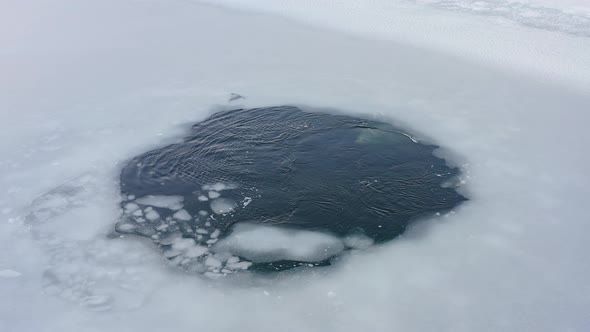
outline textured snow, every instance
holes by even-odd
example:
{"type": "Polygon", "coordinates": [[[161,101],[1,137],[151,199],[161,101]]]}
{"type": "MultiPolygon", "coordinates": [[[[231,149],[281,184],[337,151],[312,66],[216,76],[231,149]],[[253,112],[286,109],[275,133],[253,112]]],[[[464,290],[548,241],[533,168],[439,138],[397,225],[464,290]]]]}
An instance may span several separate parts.
{"type": "Polygon", "coordinates": [[[234,226],[230,235],[217,243],[214,247],[214,252],[227,253],[242,257],[253,262],[259,263],[286,260],[310,262],[318,262],[323,261],[343,251],[344,247],[341,239],[330,234],[319,232],[284,228],[284,227],[242,223],[234,226]]]}
{"type": "MultiPolygon", "coordinates": [[[[40,1],[5,1],[0,4],[0,210],[0,270],[19,271],[20,277],[0,278],[0,331],[8,331],[215,331],[248,330],[276,331],[278,325],[289,331],[588,331],[590,269],[586,199],[590,196],[590,181],[587,174],[590,110],[590,38],[570,31],[585,31],[586,0],[523,1],[527,6],[497,14],[507,2],[477,1],[434,1],[303,1],[221,0],[214,3],[247,11],[230,10],[189,1],[133,0],[76,1],[70,0],[40,1]],[[457,211],[415,224],[399,239],[364,251],[354,250],[335,266],[268,279],[246,272],[225,278],[222,273],[206,272],[216,280],[200,279],[199,273],[181,273],[142,239],[131,236],[113,237],[113,226],[120,218],[119,167],[134,156],[159,146],[176,143],[189,125],[207,117],[214,107],[226,105],[232,91],[246,97],[230,104],[247,107],[292,104],[319,106],[402,124],[413,130],[412,137],[439,142],[463,170],[463,190],[471,199],[457,211]],[[546,21],[539,28],[521,20],[537,15],[546,21]],[[567,13],[535,10],[537,5],[567,13]],[[258,12],[275,13],[289,19],[258,12]]],[[[170,255],[195,255],[196,245],[170,255]]],[[[233,260],[221,269],[251,263],[233,260]]],[[[158,241],[171,244],[176,239],[162,238],[158,241]]]]}

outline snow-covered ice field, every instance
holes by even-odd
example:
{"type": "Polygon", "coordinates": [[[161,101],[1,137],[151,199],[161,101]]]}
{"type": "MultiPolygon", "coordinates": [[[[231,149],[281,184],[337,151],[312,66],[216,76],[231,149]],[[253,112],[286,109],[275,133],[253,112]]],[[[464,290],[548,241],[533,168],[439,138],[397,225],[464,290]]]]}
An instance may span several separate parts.
{"type": "Polygon", "coordinates": [[[590,331],[590,264],[588,253],[590,178],[588,174],[590,135],[590,2],[583,0],[485,1],[457,0],[291,1],[283,0],[228,0],[204,2],[179,0],[29,1],[6,0],[0,3],[0,290],[0,331],[359,331],[590,331]],[[165,258],[146,241],[135,238],[109,238],[119,213],[118,173],[131,156],[179,139],[191,123],[204,119],[218,106],[225,106],[232,91],[247,97],[239,102],[249,106],[297,104],[334,108],[407,126],[415,137],[427,137],[446,147],[463,172],[462,191],[471,199],[452,213],[418,223],[401,238],[351,255],[335,266],[278,278],[235,276],[218,281],[187,274],[170,266],[165,258]]]}

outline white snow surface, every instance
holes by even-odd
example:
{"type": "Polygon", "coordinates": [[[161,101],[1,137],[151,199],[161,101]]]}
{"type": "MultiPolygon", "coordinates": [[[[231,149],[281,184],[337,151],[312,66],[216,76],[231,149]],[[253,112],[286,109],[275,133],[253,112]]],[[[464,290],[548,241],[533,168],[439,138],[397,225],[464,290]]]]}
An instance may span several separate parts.
{"type": "Polygon", "coordinates": [[[243,257],[252,262],[261,263],[285,260],[311,262],[321,262],[340,253],[344,250],[344,245],[341,239],[333,235],[320,232],[294,229],[278,226],[244,223],[239,223],[234,226],[230,235],[221,240],[215,245],[213,250],[218,253],[228,253],[232,255],[243,257]]]}
{"type": "Polygon", "coordinates": [[[18,271],[19,277],[0,278],[0,331],[195,331],[225,331],[238,329],[304,331],[589,331],[590,277],[587,200],[590,195],[589,174],[590,64],[586,1],[525,1],[529,8],[513,7],[517,1],[493,1],[305,1],[222,0],[214,2],[231,9],[184,0],[10,1],[0,3],[0,212],[0,271],[18,271]],[[362,251],[354,251],[335,266],[273,278],[256,277],[245,272],[242,277],[207,280],[171,267],[151,242],[135,237],[109,238],[119,214],[119,168],[132,157],[156,147],[177,142],[190,124],[206,118],[217,106],[224,105],[232,92],[245,96],[236,107],[296,104],[330,108],[405,125],[413,137],[433,139],[463,169],[462,190],[471,199],[454,212],[414,224],[400,239],[362,251]],[[541,17],[532,26],[527,17],[541,17]],[[560,11],[535,10],[535,5],[560,11]]]}

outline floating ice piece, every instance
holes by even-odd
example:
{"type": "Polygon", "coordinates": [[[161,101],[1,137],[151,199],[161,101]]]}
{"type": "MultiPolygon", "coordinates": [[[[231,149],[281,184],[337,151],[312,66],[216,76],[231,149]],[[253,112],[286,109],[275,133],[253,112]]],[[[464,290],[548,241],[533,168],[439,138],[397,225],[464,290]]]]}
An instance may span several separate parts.
{"type": "Polygon", "coordinates": [[[133,213],[137,211],[140,207],[137,204],[133,203],[127,203],[124,208],[127,213],[133,213]]]}
{"type": "Polygon", "coordinates": [[[215,258],[211,256],[210,256],[206,259],[205,263],[207,266],[215,268],[219,268],[222,266],[222,262],[215,258]]]}
{"type": "Polygon", "coordinates": [[[205,217],[209,215],[209,213],[208,212],[204,210],[200,210],[198,213],[200,216],[205,217]]]}
{"type": "Polygon", "coordinates": [[[204,201],[208,201],[209,199],[209,198],[203,195],[199,195],[201,196],[198,196],[198,200],[204,202],[204,201]]]}
{"type": "Polygon", "coordinates": [[[234,200],[226,198],[216,198],[218,199],[214,199],[210,204],[210,207],[212,211],[216,214],[224,214],[228,213],[232,211],[236,208],[236,203],[234,200]]]}
{"type": "Polygon", "coordinates": [[[193,258],[200,257],[204,255],[208,252],[208,249],[205,247],[197,245],[194,246],[188,249],[184,255],[187,257],[193,258]]]}
{"type": "Polygon", "coordinates": [[[182,208],[182,204],[184,199],[182,196],[175,196],[153,195],[149,195],[136,199],[137,204],[146,205],[162,208],[165,208],[173,210],[177,210],[182,208]]]}
{"type": "Polygon", "coordinates": [[[134,224],[130,223],[120,223],[116,225],[116,230],[123,233],[130,232],[136,229],[138,227],[134,224]]]}
{"type": "Polygon", "coordinates": [[[143,211],[141,209],[137,209],[136,211],[131,214],[136,217],[140,217],[143,216],[143,211]]]}
{"type": "Polygon", "coordinates": [[[344,239],[344,243],[347,248],[356,249],[365,249],[373,245],[374,241],[373,239],[369,237],[364,234],[358,233],[360,234],[351,234],[345,237],[344,239]]]}
{"type": "MultiPolygon", "coordinates": [[[[159,219],[160,217],[160,216],[157,211],[155,211],[153,209],[146,213],[145,218],[150,221],[155,221],[159,219]]],[[[147,212],[147,209],[146,210],[147,212]]]]}
{"type": "Polygon", "coordinates": [[[252,264],[252,262],[248,262],[244,261],[233,263],[229,263],[229,260],[228,263],[226,266],[226,268],[233,270],[245,270],[249,268],[252,264]]]}
{"type": "Polygon", "coordinates": [[[242,202],[243,207],[245,207],[251,203],[252,202],[252,198],[250,197],[245,197],[243,201],[242,202]]]}
{"type": "Polygon", "coordinates": [[[182,238],[182,234],[179,232],[176,232],[169,234],[163,238],[158,241],[161,245],[171,245],[177,241],[182,238]]]}
{"type": "Polygon", "coordinates": [[[186,210],[182,209],[180,210],[178,210],[173,216],[173,218],[183,221],[188,221],[192,219],[192,217],[186,210]]]}
{"type": "Polygon", "coordinates": [[[176,240],[175,240],[172,245],[172,249],[180,251],[184,251],[196,245],[194,240],[189,238],[180,238],[176,240]]]}
{"type": "Polygon", "coordinates": [[[257,263],[264,263],[283,260],[310,262],[321,262],[343,251],[345,247],[341,239],[328,233],[295,229],[278,226],[271,226],[248,223],[234,225],[232,233],[214,246],[213,252],[228,252],[234,255],[242,257],[257,263]]]}
{"type": "Polygon", "coordinates": [[[211,234],[211,238],[216,238],[220,235],[220,231],[219,229],[215,229],[211,234]]]}
{"type": "Polygon", "coordinates": [[[215,191],[209,191],[208,193],[208,197],[212,199],[214,199],[219,197],[222,195],[219,192],[215,191]]]}
{"type": "Polygon", "coordinates": [[[220,191],[226,190],[237,189],[239,186],[237,184],[229,183],[213,183],[215,184],[202,185],[202,190],[206,191],[211,190],[219,192],[220,191]]]}
{"type": "Polygon", "coordinates": [[[209,232],[205,229],[198,228],[197,230],[196,228],[196,233],[201,234],[208,234],[209,232]]]}
{"type": "Polygon", "coordinates": [[[232,256],[227,259],[227,264],[229,264],[238,263],[240,259],[238,259],[240,258],[236,256],[232,256]]]}

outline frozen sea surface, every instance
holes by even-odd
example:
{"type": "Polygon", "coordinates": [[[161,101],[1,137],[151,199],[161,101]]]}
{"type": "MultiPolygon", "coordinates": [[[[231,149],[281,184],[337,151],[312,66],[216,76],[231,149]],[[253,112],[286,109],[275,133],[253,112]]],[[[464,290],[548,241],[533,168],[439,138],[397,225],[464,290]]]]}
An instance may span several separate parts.
{"type": "MultiPolygon", "coordinates": [[[[567,32],[573,25],[534,27],[513,19],[439,7],[440,1],[303,2],[223,1],[234,10],[185,1],[60,1],[2,2],[0,13],[0,193],[0,331],[176,331],[248,329],[262,331],[354,331],[367,328],[376,331],[587,331],[590,320],[590,263],[587,258],[589,225],[585,199],[590,196],[587,153],[590,100],[590,42],[584,35],[567,32]],[[119,214],[118,173],[127,157],[177,141],[189,124],[205,119],[219,105],[225,105],[232,92],[247,97],[231,102],[249,107],[288,104],[323,106],[403,124],[415,129],[411,137],[426,138],[450,149],[440,152],[460,162],[462,187],[471,200],[458,209],[414,226],[403,238],[359,252],[335,266],[277,278],[233,278],[214,281],[178,272],[144,240],[108,237],[119,214]]],[[[527,3],[585,16],[583,1],[552,2],[541,0],[527,3]]],[[[176,248],[198,256],[203,250],[180,242],[176,248]]],[[[588,28],[577,23],[578,32],[588,28]]]]}

